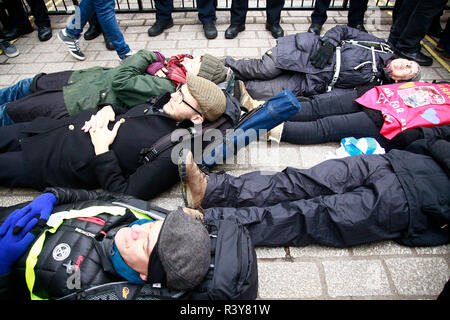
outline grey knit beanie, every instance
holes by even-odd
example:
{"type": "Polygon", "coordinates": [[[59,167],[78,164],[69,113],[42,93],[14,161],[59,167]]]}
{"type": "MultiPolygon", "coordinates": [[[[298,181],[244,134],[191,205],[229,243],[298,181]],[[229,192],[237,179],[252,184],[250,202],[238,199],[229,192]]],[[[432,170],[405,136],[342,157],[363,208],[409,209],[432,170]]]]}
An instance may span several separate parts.
{"type": "Polygon", "coordinates": [[[209,234],[203,224],[191,217],[180,208],[168,214],[163,223],[158,240],[158,254],[167,277],[167,287],[178,290],[191,290],[201,283],[205,276],[209,268],[211,257],[211,242],[209,234]]]}
{"type": "Polygon", "coordinates": [[[196,76],[190,73],[186,73],[186,81],[190,94],[195,98],[198,103],[202,113],[208,121],[214,121],[220,117],[224,113],[226,106],[226,99],[224,94],[220,88],[215,84],[207,79],[196,76]]]}
{"type": "Polygon", "coordinates": [[[226,70],[224,64],[220,60],[213,56],[209,54],[205,54],[202,56],[202,60],[199,71],[198,76],[209,80],[217,84],[225,81],[226,77],[226,70]]]}

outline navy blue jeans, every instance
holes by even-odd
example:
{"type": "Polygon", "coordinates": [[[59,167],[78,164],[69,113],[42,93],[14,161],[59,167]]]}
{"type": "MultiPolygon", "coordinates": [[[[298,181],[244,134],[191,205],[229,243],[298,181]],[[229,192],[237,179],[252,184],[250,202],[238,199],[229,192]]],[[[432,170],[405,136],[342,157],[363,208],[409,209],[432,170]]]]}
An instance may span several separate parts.
{"type": "Polygon", "coordinates": [[[74,38],[79,39],[85,25],[91,18],[94,13],[95,12],[102,29],[108,38],[112,43],[116,51],[119,56],[126,54],[131,50],[126,43],[117,21],[114,10],[115,6],[115,0],[82,0],[75,14],[66,29],[66,33],[74,38]]]}
{"type": "Polygon", "coordinates": [[[14,101],[23,97],[27,96],[29,91],[30,86],[34,78],[27,78],[17,82],[16,84],[6,88],[0,89],[0,126],[4,126],[9,125],[15,123],[11,119],[6,111],[6,106],[8,102],[14,101]]]}
{"type": "Polygon", "coordinates": [[[309,101],[301,101],[301,111],[284,123],[284,127],[281,139],[284,141],[297,144],[316,144],[328,142],[338,142],[343,138],[352,136],[356,138],[369,137],[375,138],[381,145],[385,145],[385,138],[379,133],[380,129],[368,115],[364,112],[362,107],[353,100],[357,98],[357,91],[352,89],[342,89],[336,88],[330,92],[317,95],[309,101]]]}

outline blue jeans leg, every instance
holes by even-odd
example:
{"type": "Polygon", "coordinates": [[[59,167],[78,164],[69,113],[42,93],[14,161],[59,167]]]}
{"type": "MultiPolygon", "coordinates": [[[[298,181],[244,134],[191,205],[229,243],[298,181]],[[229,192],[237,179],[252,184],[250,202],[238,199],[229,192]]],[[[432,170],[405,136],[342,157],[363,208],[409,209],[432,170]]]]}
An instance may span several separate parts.
{"type": "Polygon", "coordinates": [[[79,39],[85,25],[91,18],[95,12],[103,31],[112,43],[116,51],[119,56],[123,55],[129,52],[130,48],[125,42],[124,38],[117,21],[115,14],[115,0],[83,0],[77,9],[76,13],[69,24],[66,29],[66,33],[74,38],[79,39]]]}
{"type": "Polygon", "coordinates": [[[112,43],[116,51],[119,56],[126,54],[132,50],[129,47],[126,43],[117,21],[114,10],[115,6],[115,0],[95,0],[94,3],[95,9],[98,19],[103,31],[107,37],[112,43]]]}
{"type": "Polygon", "coordinates": [[[29,89],[31,84],[33,80],[33,78],[27,78],[17,82],[17,83],[9,87],[1,89],[0,92],[0,105],[2,105],[12,101],[14,101],[28,95],[29,89]]]}
{"type": "Polygon", "coordinates": [[[70,36],[76,39],[79,39],[83,30],[83,29],[86,24],[91,18],[95,11],[94,4],[95,0],[83,0],[76,9],[75,13],[66,28],[66,33],[70,36]]]}
{"type": "Polygon", "coordinates": [[[6,106],[9,102],[14,101],[23,97],[27,96],[29,91],[30,86],[34,78],[27,78],[17,82],[16,84],[6,88],[0,89],[0,126],[4,126],[9,125],[14,123],[9,116],[6,110],[6,106]]]}

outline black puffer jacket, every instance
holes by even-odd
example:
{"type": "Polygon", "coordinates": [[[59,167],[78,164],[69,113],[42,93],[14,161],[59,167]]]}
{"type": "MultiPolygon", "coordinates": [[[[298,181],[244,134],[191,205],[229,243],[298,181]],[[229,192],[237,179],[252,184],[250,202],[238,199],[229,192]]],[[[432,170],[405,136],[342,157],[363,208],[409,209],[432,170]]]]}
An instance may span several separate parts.
{"type": "Polygon", "coordinates": [[[307,89],[303,95],[308,96],[325,92],[332,79],[336,62],[336,53],[335,53],[331,64],[327,65],[322,69],[318,69],[311,64],[310,57],[319,49],[323,42],[327,41],[336,46],[341,45],[341,65],[339,77],[334,87],[347,88],[352,88],[370,82],[374,75],[379,78],[384,77],[383,67],[388,59],[394,56],[392,53],[384,53],[375,51],[376,66],[377,72],[374,74],[372,70],[372,64],[373,58],[371,50],[352,44],[342,42],[347,40],[369,41],[381,43],[385,43],[385,41],[372,35],[344,25],[338,25],[326,32],[322,38],[312,33],[300,33],[283,37],[278,39],[277,48],[276,67],[285,70],[304,73],[306,77],[307,89]]]}
{"type": "MultiPolygon", "coordinates": [[[[146,204],[147,202],[137,200],[131,197],[112,193],[58,188],[48,188],[44,191],[54,193],[58,199],[52,215],[69,210],[81,210],[95,207],[123,209],[124,215],[114,215],[107,213],[101,213],[108,210],[95,209],[98,214],[92,217],[67,219],[60,225],[54,234],[47,233],[45,242],[34,269],[35,273],[35,281],[32,293],[41,298],[55,298],[67,295],[77,290],[115,281],[124,281],[121,277],[117,275],[112,266],[110,258],[110,254],[115,234],[119,229],[128,225],[137,219],[131,211],[123,207],[111,204],[115,201],[133,204],[133,200],[146,204]]],[[[27,289],[27,284],[24,276],[28,250],[24,255],[15,265],[12,272],[0,279],[1,288],[0,299],[29,299],[30,295],[27,289]]],[[[141,209],[148,210],[149,206],[141,209]]]]}

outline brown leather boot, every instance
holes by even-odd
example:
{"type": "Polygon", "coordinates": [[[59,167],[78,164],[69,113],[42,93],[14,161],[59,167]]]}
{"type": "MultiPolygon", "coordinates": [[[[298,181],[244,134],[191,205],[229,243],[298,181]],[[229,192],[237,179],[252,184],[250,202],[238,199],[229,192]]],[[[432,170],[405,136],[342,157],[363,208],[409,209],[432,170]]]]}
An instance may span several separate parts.
{"type": "Polygon", "coordinates": [[[187,207],[195,209],[200,208],[206,191],[208,176],[199,169],[196,164],[193,156],[192,152],[184,149],[181,154],[178,166],[179,174],[182,184],[182,193],[185,205],[187,207]]]}
{"type": "Polygon", "coordinates": [[[186,208],[183,208],[183,211],[190,216],[196,220],[202,223],[204,223],[204,217],[203,213],[197,210],[188,208],[184,207],[186,208]]]}
{"type": "Polygon", "coordinates": [[[239,80],[237,80],[235,84],[236,85],[238,86],[238,90],[240,95],[239,98],[240,103],[246,108],[250,111],[256,108],[260,105],[264,103],[264,101],[259,101],[252,98],[245,87],[245,85],[243,81],[239,80]]]}

